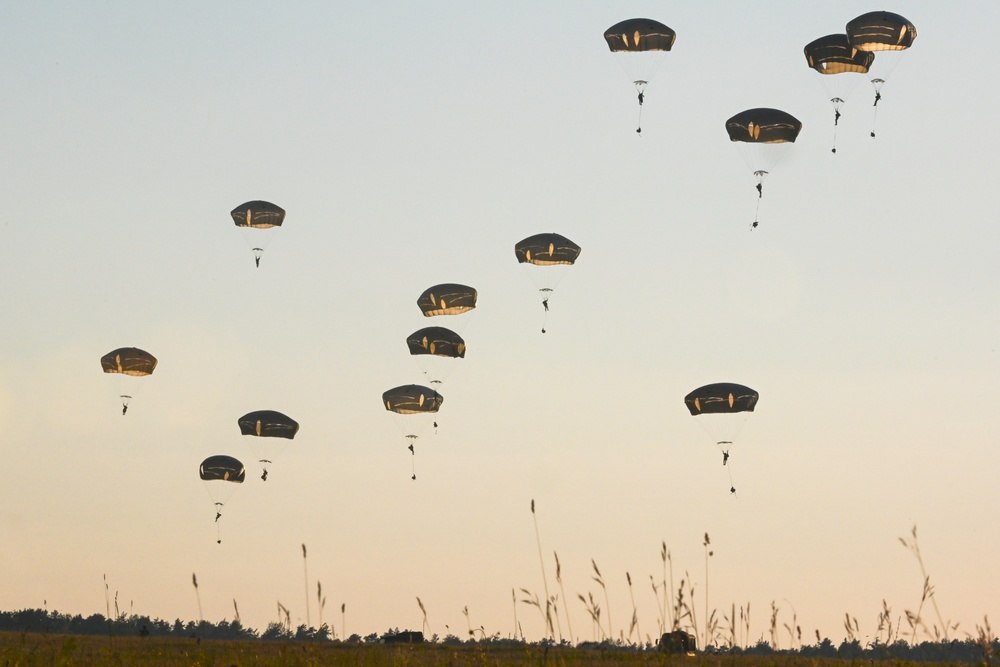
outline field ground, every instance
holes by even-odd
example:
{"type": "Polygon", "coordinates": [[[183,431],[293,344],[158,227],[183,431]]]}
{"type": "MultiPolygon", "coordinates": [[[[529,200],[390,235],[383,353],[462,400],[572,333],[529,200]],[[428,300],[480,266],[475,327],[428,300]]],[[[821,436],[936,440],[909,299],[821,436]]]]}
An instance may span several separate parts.
{"type": "Polygon", "coordinates": [[[494,665],[498,666],[535,665],[684,665],[688,667],[820,667],[855,664],[873,667],[876,663],[901,667],[908,665],[931,667],[936,664],[965,664],[890,661],[882,663],[866,659],[853,661],[790,655],[749,656],[721,655],[671,655],[655,651],[605,650],[582,648],[547,648],[533,645],[504,646],[479,643],[452,645],[428,643],[417,645],[352,644],[249,640],[239,641],[183,639],[156,637],[120,637],[0,632],[0,667],[99,665],[240,667],[255,665],[295,666],[300,665],[406,665],[418,667],[426,665],[494,665]]]}

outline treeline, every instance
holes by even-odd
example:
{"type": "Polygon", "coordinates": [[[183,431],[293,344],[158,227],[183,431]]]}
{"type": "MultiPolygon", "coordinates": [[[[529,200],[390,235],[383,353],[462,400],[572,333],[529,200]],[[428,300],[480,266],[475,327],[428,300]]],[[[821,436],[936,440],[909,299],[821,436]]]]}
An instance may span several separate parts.
{"type": "MultiPolygon", "coordinates": [[[[326,623],[317,628],[300,625],[293,630],[289,624],[271,622],[263,632],[242,625],[240,621],[200,622],[175,620],[171,622],[146,616],[122,614],[112,619],[96,613],[88,616],[66,614],[40,609],[0,612],[0,631],[73,635],[147,636],[229,640],[292,641],[366,643],[394,642],[404,638],[412,642],[411,635],[424,639],[420,633],[390,629],[383,633],[372,633],[365,636],[354,634],[345,639],[335,637],[326,623]]],[[[1000,640],[989,634],[980,633],[980,637],[946,641],[927,641],[911,644],[902,639],[890,644],[878,643],[863,645],[856,639],[835,644],[827,638],[815,645],[804,645],[797,649],[776,649],[763,640],[750,647],[709,647],[705,653],[755,656],[780,655],[874,661],[959,662],[989,665],[1000,663],[1000,640]]],[[[429,642],[448,644],[530,644],[526,641],[481,634],[464,639],[451,634],[443,638],[433,635],[429,642]]],[[[639,645],[605,640],[601,642],[582,642],[578,647],[609,651],[642,651],[657,650],[658,646],[647,644],[639,645]]],[[[569,641],[558,643],[547,638],[535,644],[539,646],[570,647],[569,641]]]]}
{"type": "Polygon", "coordinates": [[[849,660],[934,662],[959,662],[992,665],[1000,654],[1000,640],[993,637],[969,638],[964,640],[928,641],[912,644],[902,640],[887,644],[878,642],[862,645],[856,638],[852,641],[842,641],[839,646],[826,639],[815,645],[804,645],[797,650],[774,649],[769,643],[762,641],[750,648],[718,649],[716,652],[749,655],[796,655],[804,657],[837,658],[849,660]]]}

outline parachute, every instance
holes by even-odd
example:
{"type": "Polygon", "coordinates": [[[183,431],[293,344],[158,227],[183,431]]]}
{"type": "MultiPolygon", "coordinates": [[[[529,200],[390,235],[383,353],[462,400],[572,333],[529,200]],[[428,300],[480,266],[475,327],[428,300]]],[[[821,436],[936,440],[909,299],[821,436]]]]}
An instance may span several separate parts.
{"type": "MultiPolygon", "coordinates": [[[[716,443],[723,455],[723,466],[727,465],[734,440],[745,423],[747,414],[753,412],[759,399],[759,392],[740,384],[724,382],[705,385],[694,390],[685,396],[684,401],[692,416],[707,415],[701,422],[710,436],[716,443]]],[[[728,467],[731,493],[735,493],[732,477],[732,466],[728,467]]]]}
{"type": "Polygon", "coordinates": [[[217,542],[221,544],[221,537],[218,527],[218,521],[221,516],[221,510],[239,484],[243,484],[245,477],[245,470],[243,465],[239,460],[227,455],[215,455],[207,458],[201,463],[199,471],[202,480],[215,508],[215,519],[218,537],[217,542]]]}
{"type": "Polygon", "coordinates": [[[423,292],[417,300],[417,304],[424,316],[428,317],[444,315],[457,315],[475,309],[478,295],[475,289],[465,285],[449,283],[445,283],[430,287],[423,292]]]}
{"type": "MultiPolygon", "coordinates": [[[[514,251],[519,263],[546,268],[541,272],[534,268],[529,269],[533,280],[542,297],[542,303],[546,319],[549,308],[549,299],[558,282],[562,280],[563,268],[574,264],[581,251],[581,247],[562,235],[555,233],[541,233],[524,239],[514,245],[514,251]]],[[[542,333],[546,332],[545,323],[543,319],[542,333]]]]}
{"type": "MultiPolygon", "coordinates": [[[[285,211],[276,205],[266,201],[256,200],[245,202],[231,211],[231,215],[237,227],[252,230],[265,230],[281,226],[285,217],[285,211]]],[[[252,248],[255,260],[255,265],[259,267],[260,258],[266,244],[261,241],[259,231],[251,231],[246,237],[252,248]]]]}
{"type": "Polygon", "coordinates": [[[604,36],[610,50],[617,54],[617,59],[635,86],[638,95],[639,109],[639,125],[636,132],[641,135],[641,114],[646,85],[653,76],[661,63],[663,53],[670,51],[676,38],[676,33],[669,27],[655,20],[644,18],[634,18],[617,23],[606,30],[604,36]]]}
{"type": "Polygon", "coordinates": [[[804,47],[804,53],[809,67],[822,75],[820,82],[827,94],[835,111],[834,122],[834,143],[832,153],[836,154],[836,130],[841,115],[840,111],[849,93],[863,75],[867,73],[875,58],[873,53],[859,50],[851,45],[846,34],[831,34],[815,40],[804,47]]]}
{"type": "Polygon", "coordinates": [[[259,438],[274,438],[293,439],[298,431],[299,423],[280,412],[269,410],[260,410],[248,413],[239,418],[238,422],[242,435],[256,436],[251,442],[262,469],[261,479],[267,481],[268,467],[279,452],[280,446],[271,441],[256,440],[259,438]]]}
{"type": "Polygon", "coordinates": [[[408,441],[408,448],[411,454],[412,480],[416,480],[414,459],[416,441],[427,427],[434,422],[434,414],[438,412],[443,402],[443,398],[436,390],[420,385],[413,384],[399,386],[383,392],[382,401],[386,410],[406,418],[405,424],[396,418],[398,426],[408,441]]]}
{"type": "Polygon", "coordinates": [[[910,48],[917,36],[916,28],[910,21],[900,15],[884,11],[876,11],[863,14],[850,21],[846,27],[847,38],[851,46],[861,51],[880,54],[874,70],[870,74],[875,93],[872,130],[870,136],[875,137],[875,117],[878,103],[881,99],[882,88],[901,58],[902,53],[910,48]]]}
{"type": "Polygon", "coordinates": [[[453,370],[454,364],[453,359],[465,358],[466,344],[463,338],[457,333],[447,328],[434,326],[420,329],[409,335],[406,340],[410,355],[416,359],[424,374],[432,384],[440,384],[448,373],[444,372],[453,370]]]}
{"type": "Polygon", "coordinates": [[[907,49],[912,45],[917,36],[916,28],[910,21],[900,15],[885,11],[874,11],[857,17],[847,24],[846,32],[851,45],[860,50],[869,52],[884,51],[899,51],[907,49]]]}
{"type": "Polygon", "coordinates": [[[783,155],[788,146],[795,141],[802,127],[802,123],[786,112],[770,108],[757,108],[744,111],[726,120],[726,127],[730,140],[737,143],[741,147],[744,159],[756,178],[758,195],[757,210],[752,228],[756,228],[758,224],[759,210],[763,181],[783,155]]]}
{"type": "Polygon", "coordinates": [[[120,379],[116,381],[119,396],[122,402],[122,415],[126,414],[130,401],[140,387],[129,378],[139,378],[151,375],[155,369],[158,362],[153,355],[141,349],[133,347],[116,349],[101,357],[101,364],[104,372],[110,374],[116,374],[120,379]]]}

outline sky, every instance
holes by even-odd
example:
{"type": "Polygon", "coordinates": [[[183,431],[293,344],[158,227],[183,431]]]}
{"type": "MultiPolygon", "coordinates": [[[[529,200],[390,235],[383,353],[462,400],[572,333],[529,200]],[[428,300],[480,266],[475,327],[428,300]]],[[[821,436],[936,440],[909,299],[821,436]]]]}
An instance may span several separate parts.
{"type": "Polygon", "coordinates": [[[602,632],[627,635],[634,602],[640,635],[656,637],[665,543],[676,585],[691,586],[700,636],[707,613],[750,612],[749,642],[768,637],[773,603],[783,648],[792,641],[782,625],[800,626],[804,643],[844,638],[844,615],[857,618],[861,642],[873,641],[884,604],[907,639],[905,612],[919,607],[924,575],[911,549],[913,527],[942,618],[924,606],[927,625],[959,624],[949,635],[961,639],[1000,614],[998,443],[1000,244],[993,193],[1000,175],[994,114],[1000,100],[988,77],[1000,4],[901,0],[891,7],[840,3],[463,2],[4,3],[0,8],[0,312],[0,440],[5,482],[0,489],[0,608],[103,614],[108,608],[170,620],[233,619],[262,630],[286,607],[294,624],[329,622],[340,636],[407,628],[466,637],[469,627],[536,640],[547,634],[539,611],[522,599],[557,594],[561,633],[580,641],[600,637],[578,595],[600,603],[602,632]],[[872,139],[872,87],[862,79],[846,100],[832,155],[833,111],[802,47],[876,8],[904,14],[919,32],[884,86],[872,139]],[[460,330],[469,349],[444,381],[437,431],[420,437],[414,458],[379,396],[393,386],[427,381],[404,344],[408,333],[432,324],[460,330]],[[755,230],[756,180],[725,132],[725,119],[754,106],[783,109],[803,122],[799,138],[767,177],[755,230]],[[605,28],[629,17],[653,17],[678,33],[646,91],[639,137],[635,89],[602,38],[605,28]],[[749,385],[761,394],[722,467],[719,448],[682,400],[696,386],[725,381],[749,385]],[[513,243],[540,232],[561,232],[583,248],[552,294],[544,335],[536,268],[517,265],[513,243]],[[236,418],[259,408],[283,411],[302,425],[263,481],[236,418]],[[124,416],[102,354],[134,345],[160,360],[124,416]],[[258,198],[286,209],[285,225],[270,231],[259,269],[229,211],[258,198]],[[236,456],[248,469],[218,523],[197,466],[215,453],[236,456]],[[424,288],[449,281],[476,287],[479,307],[462,317],[426,319],[415,305],[424,288]]]}

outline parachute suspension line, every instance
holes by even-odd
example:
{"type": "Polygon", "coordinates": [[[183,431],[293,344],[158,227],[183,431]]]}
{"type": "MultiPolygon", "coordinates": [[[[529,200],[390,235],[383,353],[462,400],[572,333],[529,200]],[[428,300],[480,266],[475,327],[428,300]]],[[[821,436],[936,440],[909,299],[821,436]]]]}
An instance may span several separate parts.
{"type": "Polygon", "coordinates": [[[254,255],[255,265],[259,269],[259,264],[263,250],[263,248],[257,247],[251,249],[254,255]]]}
{"type": "Polygon", "coordinates": [[[129,406],[129,402],[133,396],[127,395],[121,395],[122,403],[123,407],[122,412],[123,417],[127,412],[129,406]]]}
{"type": "Polygon", "coordinates": [[[259,462],[262,466],[263,471],[261,477],[262,481],[267,481],[268,474],[268,470],[267,466],[272,462],[266,459],[260,459],[259,462]]]}

